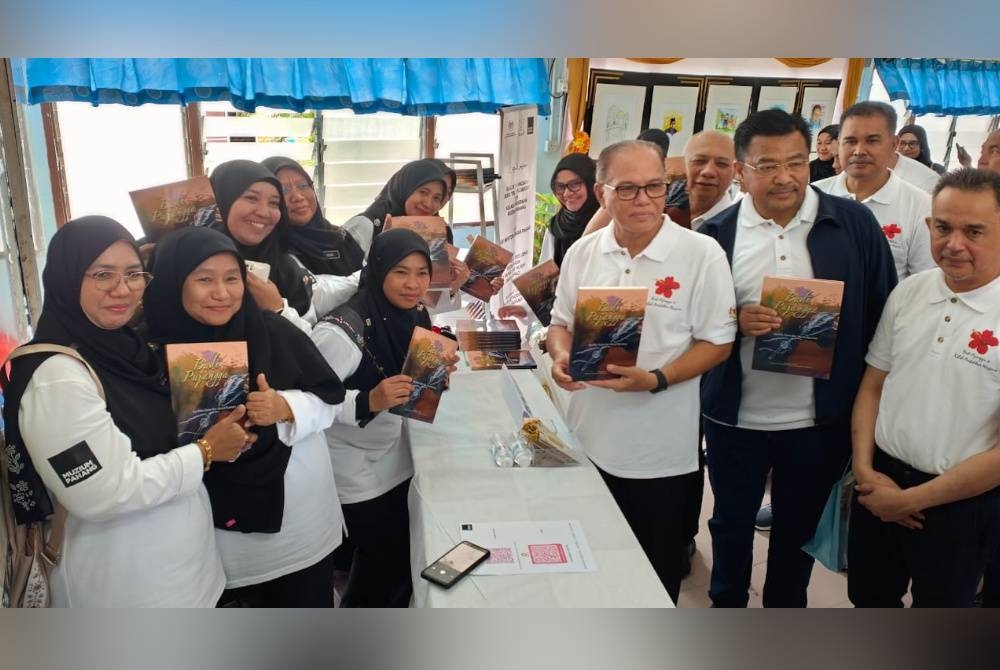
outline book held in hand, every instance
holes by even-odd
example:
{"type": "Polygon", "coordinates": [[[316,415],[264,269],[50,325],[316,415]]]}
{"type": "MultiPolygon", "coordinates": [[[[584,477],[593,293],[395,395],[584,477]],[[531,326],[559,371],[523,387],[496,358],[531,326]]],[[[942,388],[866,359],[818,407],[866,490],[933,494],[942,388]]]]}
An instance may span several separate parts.
{"type": "Polygon", "coordinates": [[[777,311],[782,321],[780,328],[770,333],[755,338],[752,368],[758,370],[830,379],[844,286],[843,281],[782,277],[765,277],[763,281],[761,304],[777,311]]]}
{"type": "Polygon", "coordinates": [[[559,268],[553,260],[547,260],[512,281],[515,286],[543,326],[549,326],[551,321],[551,312],[555,298],[557,284],[559,276],[559,268]]]}
{"type": "Polygon", "coordinates": [[[404,404],[393,407],[389,411],[395,414],[429,423],[433,422],[447,379],[448,362],[457,352],[457,343],[452,339],[417,326],[413,332],[405,360],[402,367],[401,374],[409,376],[413,379],[413,388],[409,398],[404,404]]]}
{"type": "Polygon", "coordinates": [[[483,301],[489,301],[493,294],[491,281],[502,276],[514,256],[511,252],[481,236],[477,236],[465,256],[465,263],[470,271],[470,277],[460,289],[483,301]]]}
{"type": "Polygon", "coordinates": [[[206,226],[222,220],[208,176],[199,176],[187,180],[179,181],[130,192],[130,196],[136,211],[141,226],[149,242],[155,242],[166,233],[179,228],[190,226],[206,226]]]}
{"type": "Polygon", "coordinates": [[[581,287],[578,291],[574,322],[572,350],[570,354],[569,371],[571,377],[577,381],[587,381],[612,379],[617,376],[607,371],[607,365],[636,366],[648,291],[647,287],[581,287]]]}
{"type": "Polygon", "coordinates": [[[173,408],[178,426],[178,445],[185,445],[199,439],[220,417],[246,401],[249,377],[247,346],[245,341],[230,342],[180,343],[165,345],[166,359],[173,408]]]}
{"type": "Polygon", "coordinates": [[[428,243],[432,264],[432,273],[430,288],[448,288],[451,282],[449,245],[447,241],[447,224],[444,219],[438,216],[394,216],[387,221],[384,230],[403,228],[411,230],[420,235],[428,243]]]}

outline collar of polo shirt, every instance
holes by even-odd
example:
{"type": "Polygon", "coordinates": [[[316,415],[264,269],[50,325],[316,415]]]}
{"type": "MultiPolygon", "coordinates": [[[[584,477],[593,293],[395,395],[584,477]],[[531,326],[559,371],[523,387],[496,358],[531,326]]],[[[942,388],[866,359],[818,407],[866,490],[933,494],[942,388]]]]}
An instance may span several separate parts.
{"type": "Polygon", "coordinates": [[[955,297],[963,303],[978,312],[983,313],[987,312],[1000,302],[1000,278],[995,279],[989,283],[974,290],[963,292],[954,292],[946,284],[944,273],[938,269],[938,275],[936,283],[936,290],[933,294],[928,304],[936,304],[955,297]]]}
{"type": "MultiPolygon", "coordinates": [[[[650,242],[635,258],[645,257],[655,261],[662,261],[666,259],[672,245],[671,241],[681,228],[675,224],[667,224],[667,217],[663,216],[663,224],[650,242]]],[[[616,254],[626,250],[619,245],[614,235],[614,224],[613,222],[601,230],[602,237],[599,242],[599,249],[602,254],[616,254]]]]}

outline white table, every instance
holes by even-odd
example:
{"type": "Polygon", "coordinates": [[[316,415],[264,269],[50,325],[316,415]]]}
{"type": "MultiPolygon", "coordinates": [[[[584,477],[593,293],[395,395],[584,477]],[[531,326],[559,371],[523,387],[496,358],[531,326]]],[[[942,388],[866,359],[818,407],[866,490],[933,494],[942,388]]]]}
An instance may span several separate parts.
{"type": "MultiPolygon", "coordinates": [[[[414,604],[419,607],[670,607],[674,606],[596,469],[581,454],[583,465],[563,468],[498,468],[493,464],[488,447],[489,436],[496,430],[512,430],[515,426],[501,394],[500,371],[470,371],[461,369],[451,376],[451,389],[443,396],[434,425],[407,421],[415,468],[409,498],[414,604]],[[421,579],[419,572],[459,541],[462,522],[541,521],[546,520],[579,520],[595,557],[598,571],[589,573],[502,576],[467,576],[448,591],[421,579]]],[[[531,370],[512,371],[534,414],[557,426],[561,437],[572,443],[572,436],[531,370]]]]}

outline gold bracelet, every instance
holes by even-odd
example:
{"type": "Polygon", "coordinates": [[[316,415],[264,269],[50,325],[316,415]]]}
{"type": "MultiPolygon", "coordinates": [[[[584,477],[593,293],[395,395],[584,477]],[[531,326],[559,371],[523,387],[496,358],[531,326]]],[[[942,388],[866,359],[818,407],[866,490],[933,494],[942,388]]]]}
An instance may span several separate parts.
{"type": "Polygon", "coordinates": [[[210,469],[212,461],[212,448],[210,443],[203,437],[196,440],[196,444],[203,450],[203,454],[205,458],[204,470],[206,473],[210,469]]]}

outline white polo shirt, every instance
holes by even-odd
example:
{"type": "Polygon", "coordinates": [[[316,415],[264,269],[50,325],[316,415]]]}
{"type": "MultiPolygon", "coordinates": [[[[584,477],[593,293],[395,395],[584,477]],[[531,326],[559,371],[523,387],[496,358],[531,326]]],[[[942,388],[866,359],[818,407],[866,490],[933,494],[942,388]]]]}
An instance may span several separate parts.
{"type": "MultiPolygon", "coordinates": [[[[931,215],[931,196],[926,192],[906,182],[890,170],[888,180],[884,186],[862,202],[876,217],[888,242],[893,255],[897,276],[901,280],[913,274],[936,267],[930,252],[930,238],[925,219],[931,215]]],[[[812,184],[827,194],[856,199],[847,189],[847,175],[843,172],[836,176],[817,181],[812,184]]]]}
{"type": "Polygon", "coordinates": [[[941,270],[935,269],[914,276],[899,284],[889,297],[865,361],[870,365],[888,373],[881,396],[875,431],[875,442],[886,452],[925,473],[940,474],[972,456],[992,448],[997,443],[1000,420],[1000,278],[971,292],[957,293],[948,288],[941,270]]]}
{"type": "Polygon", "coordinates": [[[723,194],[719,201],[703,214],[697,217],[692,218],[690,222],[692,230],[697,231],[704,223],[718,214],[733,204],[734,200],[727,189],[723,194]]]}
{"type": "Polygon", "coordinates": [[[900,178],[926,192],[931,194],[941,176],[932,169],[917,161],[897,153],[897,161],[894,171],[900,178]]]}
{"type": "MultiPolygon", "coordinates": [[[[783,228],[769,219],[764,219],[756,210],[751,196],[741,200],[733,254],[732,270],[738,305],[760,304],[764,276],[814,277],[806,240],[818,213],[819,197],[808,185],[803,203],[793,219],[783,228]]],[[[815,408],[813,378],[751,369],[756,337],[742,337],[740,347],[742,378],[741,400],[738,417],[738,427],[757,430],[788,430],[813,426],[815,422],[815,408]]]]}
{"type": "MultiPolygon", "coordinates": [[[[643,286],[649,289],[637,363],[644,370],[660,367],[684,354],[697,339],[719,345],[734,341],[736,331],[734,289],[725,253],[715,240],[681,227],[664,215],[662,227],[646,248],[633,258],[615,239],[613,224],[576,242],[564,257],[551,321],[572,331],[578,290],[582,286],[643,286]]],[[[644,479],[680,475],[697,470],[698,418],[700,414],[699,381],[699,376],[670,386],[662,393],[632,392],[621,393],[593,387],[571,393],[566,420],[590,458],[603,470],[621,478],[644,479]]]]}

